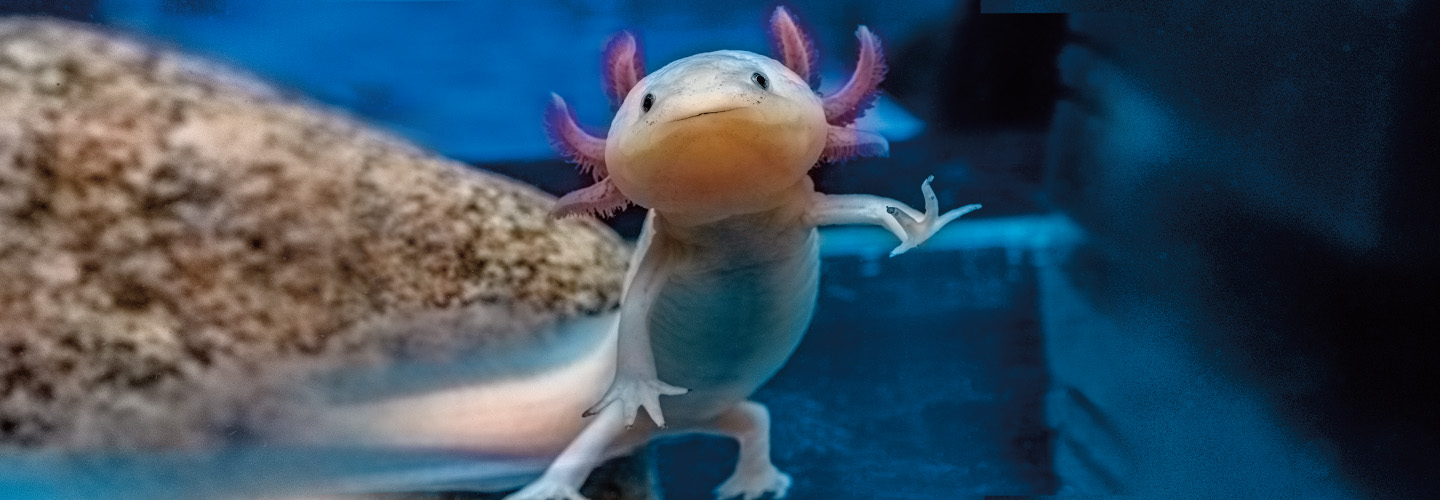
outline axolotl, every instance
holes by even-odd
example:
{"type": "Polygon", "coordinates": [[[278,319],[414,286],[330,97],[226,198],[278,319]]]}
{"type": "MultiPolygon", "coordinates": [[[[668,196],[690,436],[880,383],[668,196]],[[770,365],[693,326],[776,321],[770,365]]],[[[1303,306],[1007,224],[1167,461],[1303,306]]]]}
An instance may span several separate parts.
{"type": "Polygon", "coordinates": [[[892,257],[920,245],[946,224],[980,206],[970,205],[941,214],[928,178],[921,185],[926,207],[922,213],[896,200],[866,195],[819,194],[807,173],[816,166],[864,156],[886,156],[889,146],[883,136],[854,128],[854,120],[872,104],[887,68],[879,39],[864,26],[858,27],[859,60],[848,83],[824,97],[812,90],[817,82],[815,45],[786,8],[779,7],[771,18],[771,37],[780,60],[749,52],[725,50],[687,56],[646,75],[639,46],[632,34],[621,32],[606,45],[603,62],[605,90],[618,109],[604,139],[583,130],[560,96],[553,96],[546,123],[555,147],[597,179],[593,185],[561,197],[554,211],[558,216],[608,215],[632,203],[649,210],[630,266],[618,316],[613,378],[600,400],[583,413],[588,422],[538,479],[506,498],[513,500],[582,500],[578,487],[603,458],[627,451],[660,434],[698,432],[731,436],[741,443],[735,472],[715,490],[718,498],[784,497],[792,480],[770,462],[769,415],[765,406],[748,398],[780,368],[796,348],[811,320],[819,284],[818,226],[834,224],[877,224],[901,239],[892,257]],[[643,408],[650,421],[637,417],[643,408]]]}
{"type": "Polygon", "coordinates": [[[554,216],[607,216],[633,203],[649,210],[627,273],[618,311],[566,322],[516,348],[483,353],[474,364],[481,370],[451,389],[413,392],[398,397],[339,404],[296,433],[316,442],[379,445],[379,449],[463,449],[474,454],[466,465],[345,481],[347,491],[404,491],[459,488],[492,492],[522,486],[509,500],[584,500],[578,490],[591,471],[606,459],[627,454],[658,436],[688,433],[718,434],[739,440],[740,454],[734,473],[715,490],[719,498],[783,497],[793,481],[770,462],[768,409],[749,397],[788,360],[809,325],[817,296],[820,266],[817,226],[836,224],[873,224],[886,228],[901,240],[892,257],[920,245],[952,220],[980,207],[972,204],[941,214],[928,178],[921,184],[924,212],[892,199],[860,194],[818,194],[808,172],[815,166],[889,153],[882,136],[855,128],[855,119],[873,103],[886,68],[880,42],[865,26],[858,29],[859,59],[847,84],[828,96],[817,95],[816,50],[793,16],[782,6],[770,18],[771,35],[780,60],[749,52],[723,50],[681,58],[646,76],[639,44],[627,31],[610,38],[603,53],[604,89],[617,110],[606,137],[587,133],[561,98],[553,95],[544,119],[553,145],[595,179],[594,184],[559,198],[554,216]]]}

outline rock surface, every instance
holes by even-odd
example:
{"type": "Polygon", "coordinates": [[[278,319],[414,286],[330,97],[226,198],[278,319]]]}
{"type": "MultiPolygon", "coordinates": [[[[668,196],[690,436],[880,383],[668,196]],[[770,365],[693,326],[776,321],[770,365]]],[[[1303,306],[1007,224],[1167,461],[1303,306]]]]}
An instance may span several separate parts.
{"type": "Polygon", "coordinates": [[[550,196],[514,181],[448,161],[236,72],[87,25],[24,18],[0,20],[0,449],[171,449],[223,444],[234,431],[260,427],[294,399],[295,382],[334,369],[483,345],[528,335],[538,323],[615,308],[628,249],[612,232],[593,221],[549,219],[550,196]]]}

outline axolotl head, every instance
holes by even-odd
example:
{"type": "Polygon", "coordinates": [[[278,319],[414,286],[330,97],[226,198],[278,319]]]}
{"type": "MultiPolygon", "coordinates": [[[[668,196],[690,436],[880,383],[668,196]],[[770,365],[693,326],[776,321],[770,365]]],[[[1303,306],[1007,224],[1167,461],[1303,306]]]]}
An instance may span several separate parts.
{"type": "Polygon", "coordinates": [[[604,158],[613,183],[631,202],[663,212],[727,215],[769,208],[780,193],[787,192],[816,164],[826,144],[827,128],[821,100],[803,79],[774,59],[743,51],[718,51],[682,58],[645,77],[631,90],[612,121],[604,158]]]}
{"type": "Polygon", "coordinates": [[[879,42],[863,25],[856,33],[861,43],[859,64],[849,82],[834,94],[822,97],[811,89],[816,82],[814,47],[791,15],[781,6],[771,18],[771,35],[782,61],[744,51],[716,51],[679,59],[646,76],[638,43],[630,33],[620,33],[607,44],[603,67],[606,91],[618,108],[607,138],[596,137],[580,128],[562,100],[556,95],[547,116],[547,130],[556,148],[593,175],[597,183],[562,197],[555,210],[557,215],[585,214],[607,215],[631,203],[688,220],[703,221],[766,210],[784,202],[815,164],[886,153],[889,147],[879,135],[854,129],[852,122],[872,103],[885,70],[879,42]]]}

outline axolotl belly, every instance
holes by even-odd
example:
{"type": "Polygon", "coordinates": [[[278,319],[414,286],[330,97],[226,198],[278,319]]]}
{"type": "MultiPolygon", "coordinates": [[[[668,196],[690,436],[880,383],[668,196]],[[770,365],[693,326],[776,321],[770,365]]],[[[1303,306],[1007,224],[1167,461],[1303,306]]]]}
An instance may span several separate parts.
{"type": "MultiPolygon", "coordinates": [[[[816,229],[777,214],[767,213],[717,222],[677,234],[661,233],[686,259],[677,265],[659,291],[649,323],[658,379],[691,390],[683,396],[667,399],[666,410],[676,418],[670,423],[679,427],[706,422],[749,396],[778,370],[798,345],[812,318],[820,273],[816,229]]],[[[796,219],[802,214],[786,214],[796,219]]]]}

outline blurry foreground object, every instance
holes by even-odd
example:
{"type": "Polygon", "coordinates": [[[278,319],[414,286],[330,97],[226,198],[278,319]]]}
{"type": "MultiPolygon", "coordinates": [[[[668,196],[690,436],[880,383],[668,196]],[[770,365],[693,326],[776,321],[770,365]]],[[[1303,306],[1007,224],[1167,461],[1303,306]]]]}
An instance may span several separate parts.
{"type": "Polygon", "coordinates": [[[304,417],[315,377],[406,360],[441,360],[456,352],[525,341],[549,322],[615,308],[628,249],[609,229],[587,220],[556,221],[546,216],[555,199],[532,188],[446,160],[223,68],[70,22],[22,18],[0,20],[0,453],[0,462],[35,453],[100,453],[212,449],[237,444],[263,444],[273,422],[304,417]]]}

